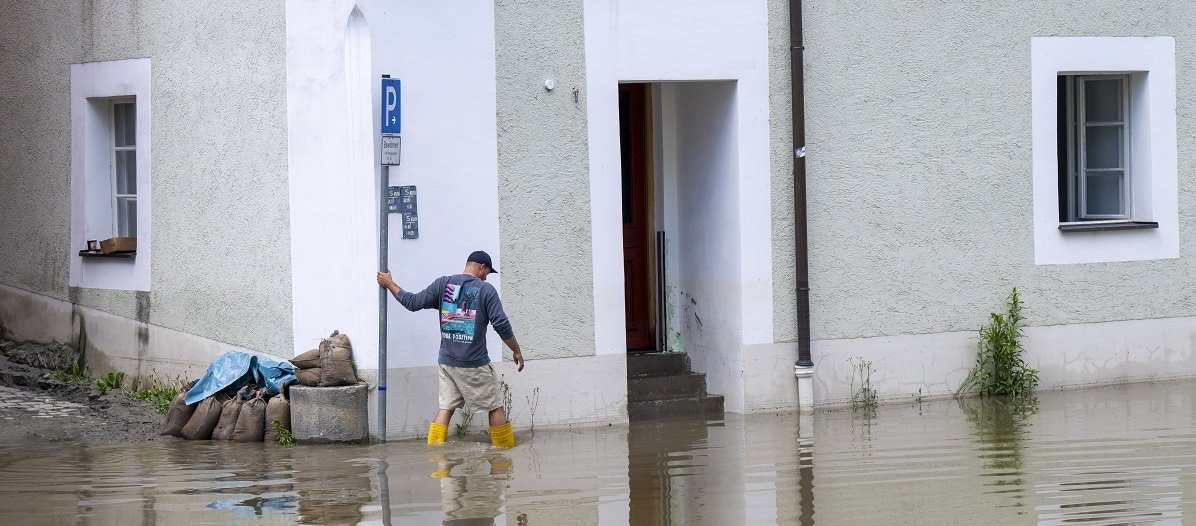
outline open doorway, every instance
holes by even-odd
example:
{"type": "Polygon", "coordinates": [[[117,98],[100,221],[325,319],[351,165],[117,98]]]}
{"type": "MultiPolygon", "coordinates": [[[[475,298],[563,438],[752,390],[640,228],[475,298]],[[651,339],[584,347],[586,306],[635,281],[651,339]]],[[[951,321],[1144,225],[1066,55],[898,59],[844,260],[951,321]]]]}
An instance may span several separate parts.
{"type": "Polygon", "coordinates": [[[619,102],[622,190],[622,210],[626,328],[627,348],[629,352],[648,352],[656,350],[656,327],[654,283],[655,257],[652,241],[654,237],[651,210],[653,200],[651,145],[651,105],[649,84],[626,83],[619,85],[619,102]]]}

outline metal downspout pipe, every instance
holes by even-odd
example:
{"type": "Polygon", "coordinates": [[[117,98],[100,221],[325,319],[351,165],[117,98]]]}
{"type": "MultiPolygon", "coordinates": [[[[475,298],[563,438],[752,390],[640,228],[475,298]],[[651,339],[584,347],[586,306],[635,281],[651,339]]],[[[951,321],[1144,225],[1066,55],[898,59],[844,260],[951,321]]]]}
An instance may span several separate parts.
{"type": "Polygon", "coordinates": [[[814,364],[811,358],[810,345],[809,268],[806,175],[804,76],[804,54],[801,0],[789,0],[790,26],[793,146],[794,150],[793,178],[795,233],[798,341],[798,353],[795,369],[798,385],[799,408],[804,412],[813,409],[812,382],[814,364]]]}

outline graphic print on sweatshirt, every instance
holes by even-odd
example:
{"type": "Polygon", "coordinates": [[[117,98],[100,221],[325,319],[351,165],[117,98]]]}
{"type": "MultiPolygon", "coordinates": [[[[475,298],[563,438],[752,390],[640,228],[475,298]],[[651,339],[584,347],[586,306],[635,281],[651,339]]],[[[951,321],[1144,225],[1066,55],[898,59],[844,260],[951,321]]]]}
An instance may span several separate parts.
{"type": "Polygon", "coordinates": [[[480,287],[464,287],[450,283],[445,286],[443,294],[441,308],[441,334],[443,339],[460,342],[472,342],[474,338],[476,309],[480,296],[480,287]]]}

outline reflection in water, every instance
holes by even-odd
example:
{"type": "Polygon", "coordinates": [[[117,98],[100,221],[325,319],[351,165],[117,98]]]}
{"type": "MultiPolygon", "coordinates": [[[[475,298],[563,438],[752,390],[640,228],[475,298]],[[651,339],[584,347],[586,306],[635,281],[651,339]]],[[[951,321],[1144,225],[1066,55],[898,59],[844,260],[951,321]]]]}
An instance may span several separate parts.
{"type": "Polygon", "coordinates": [[[1039,395],[1037,406],[978,399],[880,407],[865,419],[847,409],[800,416],[793,414],[730,415],[719,421],[664,421],[621,426],[540,430],[512,450],[497,450],[480,441],[457,441],[432,449],[417,441],[368,446],[301,446],[282,448],[264,444],[173,442],[99,446],[36,442],[0,444],[0,522],[7,524],[391,524],[612,525],[633,524],[1180,524],[1184,508],[1196,504],[1196,403],[1192,383],[1172,382],[1039,395]]]}
{"type": "Polygon", "coordinates": [[[431,476],[439,480],[441,489],[441,504],[445,525],[494,525],[494,519],[502,513],[504,502],[504,488],[513,464],[511,459],[501,454],[497,453],[485,456],[463,455],[434,455],[432,461],[436,464],[431,476]]]}
{"type": "Polygon", "coordinates": [[[975,427],[975,436],[980,446],[980,458],[984,460],[983,468],[987,471],[982,475],[993,479],[985,484],[992,487],[991,493],[1006,493],[1013,499],[1003,506],[1023,506],[1025,492],[1023,476],[1023,437],[1031,423],[1031,419],[1038,411],[1037,397],[974,397],[957,399],[957,403],[969,422],[975,427]]]}

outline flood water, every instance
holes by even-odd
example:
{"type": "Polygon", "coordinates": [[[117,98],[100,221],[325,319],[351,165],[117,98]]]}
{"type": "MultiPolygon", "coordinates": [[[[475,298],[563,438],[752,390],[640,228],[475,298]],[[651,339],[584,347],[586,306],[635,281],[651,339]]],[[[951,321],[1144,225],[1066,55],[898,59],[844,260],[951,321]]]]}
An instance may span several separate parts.
{"type": "Polygon", "coordinates": [[[288,448],[241,444],[180,442],[91,447],[68,443],[12,443],[0,445],[0,524],[504,524],[508,525],[667,524],[1182,524],[1186,514],[1196,523],[1196,382],[1165,382],[1039,394],[1036,405],[944,400],[853,411],[735,416],[719,421],[678,421],[518,433],[519,447],[505,451],[491,449],[480,434],[433,449],[415,441],[352,447],[300,446],[288,448]]]}

